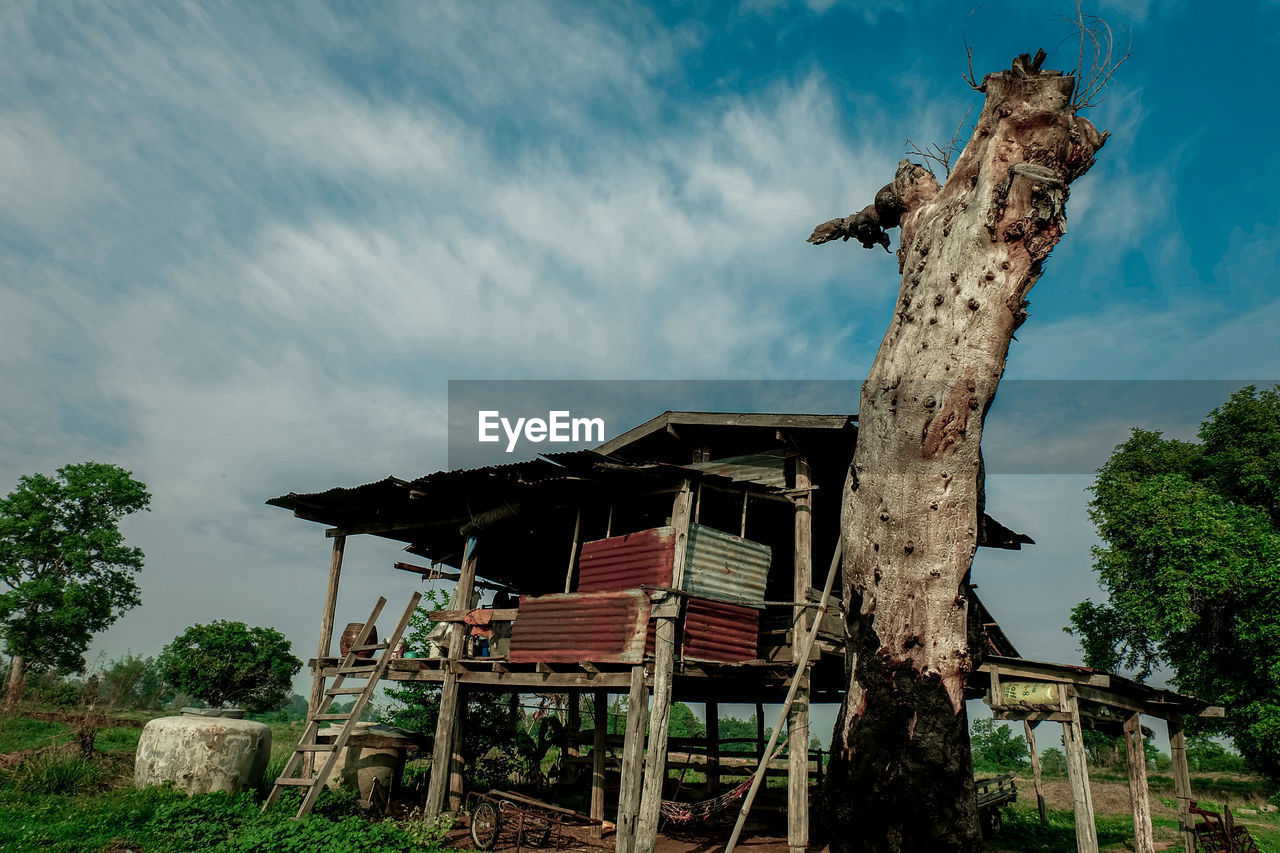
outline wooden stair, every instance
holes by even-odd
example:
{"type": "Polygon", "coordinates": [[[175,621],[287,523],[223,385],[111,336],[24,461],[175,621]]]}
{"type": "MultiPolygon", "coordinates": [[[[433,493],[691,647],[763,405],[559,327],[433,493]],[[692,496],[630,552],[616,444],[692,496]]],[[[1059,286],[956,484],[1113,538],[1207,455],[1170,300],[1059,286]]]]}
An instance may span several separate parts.
{"type": "Polygon", "coordinates": [[[386,602],[385,596],[379,598],[371,614],[337,669],[338,674],[331,685],[324,692],[322,707],[309,712],[307,725],[293,754],[275,783],[263,807],[264,812],[278,801],[281,793],[287,787],[308,787],[295,818],[302,818],[312,810],[339,756],[387,669],[391,659],[391,650],[397,647],[421,598],[421,593],[415,593],[390,637],[383,643],[369,644],[369,635],[386,602]],[[328,721],[344,721],[333,743],[318,743],[319,723],[328,721]],[[332,702],[332,698],[341,695],[357,695],[349,712],[333,714],[325,712],[332,702]],[[296,775],[303,766],[305,755],[324,754],[326,759],[317,766],[314,776],[296,775]],[[371,665],[356,666],[360,651],[375,651],[371,665]],[[343,687],[344,681],[349,678],[366,680],[362,687],[343,687]]]}

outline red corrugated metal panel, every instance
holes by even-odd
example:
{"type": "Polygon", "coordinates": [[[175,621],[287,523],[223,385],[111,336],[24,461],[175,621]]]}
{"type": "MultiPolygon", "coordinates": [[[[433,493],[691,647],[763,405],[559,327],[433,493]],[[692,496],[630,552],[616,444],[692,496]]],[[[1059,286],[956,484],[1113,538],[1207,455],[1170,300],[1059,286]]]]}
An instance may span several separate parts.
{"type": "Polygon", "coordinates": [[[756,659],[759,612],[752,608],[692,598],[688,602],[685,615],[683,646],[683,659],[731,663],[756,659]]]}
{"type": "Polygon", "coordinates": [[[633,591],[561,594],[522,599],[512,630],[509,655],[512,662],[572,663],[582,661],[637,663],[643,659],[645,632],[649,619],[649,601],[645,592],[633,591]]]}
{"type": "Polygon", "coordinates": [[[642,585],[671,587],[675,536],[674,529],[668,526],[645,530],[625,535],[584,543],[580,554],[578,591],[583,593],[631,589],[637,589],[642,585]]]}

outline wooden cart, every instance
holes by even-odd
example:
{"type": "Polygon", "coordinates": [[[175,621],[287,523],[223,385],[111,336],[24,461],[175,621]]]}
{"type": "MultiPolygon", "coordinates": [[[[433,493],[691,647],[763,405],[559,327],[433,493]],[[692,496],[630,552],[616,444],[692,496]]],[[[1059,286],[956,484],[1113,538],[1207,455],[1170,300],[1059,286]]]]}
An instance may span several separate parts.
{"type": "Polygon", "coordinates": [[[607,822],[589,817],[569,809],[545,803],[518,793],[503,791],[491,791],[487,793],[470,792],[466,800],[470,837],[477,850],[493,850],[503,830],[514,832],[514,845],[517,853],[524,847],[558,846],[565,826],[611,826],[607,822]]]}

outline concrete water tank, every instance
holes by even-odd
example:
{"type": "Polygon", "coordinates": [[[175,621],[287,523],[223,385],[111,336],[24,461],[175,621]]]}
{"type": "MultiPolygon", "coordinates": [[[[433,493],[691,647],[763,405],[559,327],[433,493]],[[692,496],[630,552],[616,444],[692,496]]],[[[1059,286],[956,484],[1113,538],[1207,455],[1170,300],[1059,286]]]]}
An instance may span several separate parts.
{"type": "Polygon", "coordinates": [[[237,792],[257,784],[265,770],[271,754],[272,736],[270,727],[262,723],[242,719],[243,711],[231,709],[183,709],[183,715],[153,719],[144,728],[137,747],[135,767],[135,786],[139,788],[171,782],[178,788],[190,794],[218,791],[237,792]]]}

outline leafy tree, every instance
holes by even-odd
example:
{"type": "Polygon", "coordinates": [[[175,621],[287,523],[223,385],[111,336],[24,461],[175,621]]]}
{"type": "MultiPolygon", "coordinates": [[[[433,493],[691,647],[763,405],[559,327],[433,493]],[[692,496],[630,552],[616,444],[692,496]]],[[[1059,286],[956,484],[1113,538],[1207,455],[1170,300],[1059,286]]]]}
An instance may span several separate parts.
{"type": "Polygon", "coordinates": [[[1047,776],[1062,776],[1066,774],[1066,759],[1064,751],[1056,747],[1052,747],[1045,750],[1041,754],[1041,763],[1042,773],[1047,776]]]}
{"type": "Polygon", "coordinates": [[[671,737],[690,738],[696,738],[700,739],[705,737],[705,725],[696,717],[691,709],[684,703],[676,702],[671,705],[668,730],[671,737]]]}
{"type": "Polygon", "coordinates": [[[130,652],[121,657],[107,663],[103,668],[99,679],[101,698],[109,706],[142,709],[160,708],[173,697],[175,691],[165,682],[155,658],[136,656],[130,652]]]}
{"type": "Polygon", "coordinates": [[[1130,669],[1143,680],[1159,665],[1171,668],[1176,688],[1227,707],[1225,719],[1188,721],[1203,730],[1229,734],[1251,768],[1280,779],[1280,387],[1260,391],[1251,385],[1232,395],[1223,406],[1211,412],[1198,430],[1199,443],[1164,439],[1160,433],[1136,429],[1098,472],[1089,511],[1104,545],[1094,549],[1095,568],[1110,599],[1105,603],[1084,602],[1073,608],[1070,629],[1080,638],[1087,664],[1105,669],[1130,669]]]}
{"type": "Polygon", "coordinates": [[[290,641],[278,630],[262,627],[249,627],[241,622],[218,620],[211,623],[193,625],[164,648],[158,660],[161,676],[172,686],[216,707],[228,704],[241,705],[253,713],[272,710],[288,704],[293,675],[302,667],[302,661],[292,654],[290,641]]]}
{"type": "Polygon", "coordinates": [[[1008,725],[998,722],[990,717],[973,720],[970,730],[970,743],[975,768],[983,770],[1014,770],[1026,766],[1029,760],[1026,741],[1022,736],[1014,734],[1008,725]]]}
{"type": "Polygon", "coordinates": [[[84,653],[95,634],[110,626],[124,612],[140,603],[140,590],[133,576],[143,568],[144,552],[126,544],[118,523],[126,516],[147,509],[151,498],[144,484],[134,479],[130,472],[111,464],[90,462],[62,467],[52,477],[41,474],[21,476],[17,488],[0,502],[0,580],[7,589],[0,593],[0,640],[13,659],[5,702],[10,707],[20,699],[28,671],[84,672],[84,653]]]}

